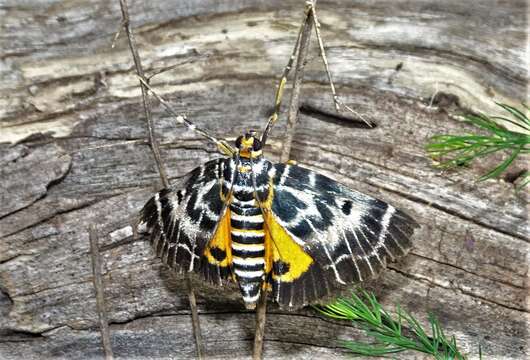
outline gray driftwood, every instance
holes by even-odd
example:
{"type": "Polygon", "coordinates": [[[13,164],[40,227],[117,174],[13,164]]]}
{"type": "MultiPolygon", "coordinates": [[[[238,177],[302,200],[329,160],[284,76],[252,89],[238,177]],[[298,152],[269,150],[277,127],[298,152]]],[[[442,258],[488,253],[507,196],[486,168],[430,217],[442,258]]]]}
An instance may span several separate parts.
{"type": "MultiPolygon", "coordinates": [[[[429,136],[443,132],[462,132],[471,130],[453,114],[470,110],[497,112],[493,100],[514,104],[527,99],[526,1],[513,1],[320,1],[318,6],[332,72],[346,103],[379,124],[374,130],[356,129],[350,119],[334,116],[316,46],[306,69],[301,118],[294,140],[292,156],[298,162],[409,211],[422,226],[415,237],[413,253],[393,265],[371,286],[385,305],[399,303],[425,321],[428,310],[437,314],[448,334],[455,334],[464,351],[476,358],[480,343],[487,358],[528,359],[529,318],[528,277],[529,231],[526,194],[514,192],[513,180],[526,165],[522,158],[505,178],[477,184],[472,180],[500,159],[495,157],[456,172],[435,171],[422,150],[429,136]]],[[[96,302],[91,277],[88,226],[96,223],[102,247],[103,277],[114,354],[122,358],[190,358],[195,354],[184,282],[161,265],[144,239],[132,242],[129,222],[160,183],[148,145],[139,88],[125,39],[122,35],[113,50],[110,45],[121,18],[117,1],[3,1],[0,5],[0,178],[0,359],[99,358],[103,356],[97,325],[96,302]]],[[[272,108],[275,82],[288,58],[300,20],[304,1],[153,1],[131,1],[130,9],[144,65],[149,72],[184,60],[199,59],[153,79],[153,86],[191,119],[216,135],[232,139],[249,127],[260,129],[272,108]]],[[[349,324],[323,319],[308,308],[289,314],[270,305],[265,338],[265,358],[336,358],[345,356],[336,340],[361,337],[349,324]]],[[[244,310],[236,295],[197,283],[199,307],[207,354],[211,358],[243,358],[251,355],[254,315],[244,310]]],[[[153,112],[164,159],[171,179],[179,178],[203,161],[216,157],[215,149],[184,128],[178,128],[158,105],[153,112]]],[[[281,120],[273,133],[269,157],[277,160],[285,124],[281,120]]]]}

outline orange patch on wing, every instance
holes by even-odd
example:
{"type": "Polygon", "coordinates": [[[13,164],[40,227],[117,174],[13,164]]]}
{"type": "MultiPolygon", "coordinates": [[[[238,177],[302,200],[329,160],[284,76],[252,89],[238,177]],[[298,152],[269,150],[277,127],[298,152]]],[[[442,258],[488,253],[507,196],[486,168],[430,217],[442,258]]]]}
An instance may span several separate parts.
{"type": "Polygon", "coordinates": [[[231,243],[231,236],[230,231],[231,227],[230,222],[230,210],[227,208],[223,217],[219,223],[214,236],[209,242],[205,249],[204,254],[210,264],[225,267],[230,266],[232,262],[231,243]]]}

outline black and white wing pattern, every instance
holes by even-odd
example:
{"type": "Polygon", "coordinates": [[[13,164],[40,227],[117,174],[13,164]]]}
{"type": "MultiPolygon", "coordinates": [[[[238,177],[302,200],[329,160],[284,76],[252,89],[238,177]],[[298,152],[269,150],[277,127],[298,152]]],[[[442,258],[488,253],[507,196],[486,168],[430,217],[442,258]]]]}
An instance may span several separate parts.
{"type": "MultiPolygon", "coordinates": [[[[221,183],[226,159],[220,158],[206,163],[196,168],[185,177],[181,184],[159,192],[147,202],[140,214],[141,223],[146,223],[147,227],[151,232],[151,241],[156,253],[167,265],[181,272],[193,272],[208,271],[208,267],[205,263],[209,261],[204,256],[208,242],[214,237],[214,233],[221,218],[224,207],[221,198],[221,183]]],[[[217,283],[227,276],[226,270],[223,274],[216,270],[217,278],[213,279],[205,273],[204,276],[217,283]]]]}
{"type": "MultiPolygon", "coordinates": [[[[303,305],[328,295],[338,286],[362,281],[375,277],[386,265],[388,259],[392,260],[407,253],[411,246],[410,237],[418,225],[410,216],[386,203],[361,193],[354,191],[327,177],[298,166],[285,164],[276,164],[273,179],[274,195],[271,206],[271,213],[274,219],[313,261],[306,261],[311,264],[295,279],[286,277],[287,281],[281,281],[281,276],[273,277],[272,285],[274,298],[280,305],[295,306],[303,305]]],[[[294,259],[291,263],[283,267],[296,266],[294,259]]]]}

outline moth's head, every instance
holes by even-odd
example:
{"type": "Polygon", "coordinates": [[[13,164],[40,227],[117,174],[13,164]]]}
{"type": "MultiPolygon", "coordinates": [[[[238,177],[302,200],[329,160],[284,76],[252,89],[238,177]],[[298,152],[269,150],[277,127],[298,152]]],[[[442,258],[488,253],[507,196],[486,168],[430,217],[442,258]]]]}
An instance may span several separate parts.
{"type": "Polygon", "coordinates": [[[239,151],[239,156],[247,158],[254,158],[260,156],[262,153],[262,145],[260,139],[257,138],[257,132],[253,130],[249,130],[245,135],[239,136],[236,140],[235,144],[239,151]]]}

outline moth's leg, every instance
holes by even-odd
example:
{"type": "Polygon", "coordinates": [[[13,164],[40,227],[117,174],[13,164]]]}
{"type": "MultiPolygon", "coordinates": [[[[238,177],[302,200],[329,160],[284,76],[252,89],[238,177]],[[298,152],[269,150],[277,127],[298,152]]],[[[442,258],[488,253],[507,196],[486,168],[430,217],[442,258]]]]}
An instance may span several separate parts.
{"type": "Polygon", "coordinates": [[[310,7],[306,7],[306,9],[303,20],[298,33],[294,48],[286,66],[283,71],[275,94],[275,101],[274,110],[273,114],[269,117],[268,122],[262,135],[261,140],[262,146],[264,146],[266,142],[268,135],[276,121],[277,121],[280,110],[284,89],[287,81],[287,78],[291,70],[298,53],[300,42],[301,37],[303,32],[307,25],[310,11],[310,7]]]}
{"type": "Polygon", "coordinates": [[[362,120],[368,125],[372,128],[372,124],[368,121],[360,114],[342,102],[337,94],[332,78],[325,50],[323,41],[320,30],[320,23],[319,23],[316,11],[315,6],[312,1],[308,1],[307,5],[309,9],[310,17],[312,20],[314,26],[320,53],[325,69],[330,87],[336,111],[339,112],[343,109],[351,112],[357,116],[362,120]]]}
{"type": "Polygon", "coordinates": [[[185,115],[181,114],[177,114],[171,107],[168,102],[156,93],[145,79],[141,77],[138,77],[142,83],[148,90],[164,107],[168,113],[172,115],[179,124],[183,124],[193,131],[202,136],[206,138],[217,145],[219,151],[223,154],[228,156],[232,156],[236,151],[233,147],[228,144],[225,140],[218,139],[211,135],[205,130],[198,127],[187,119],[185,115]]]}

